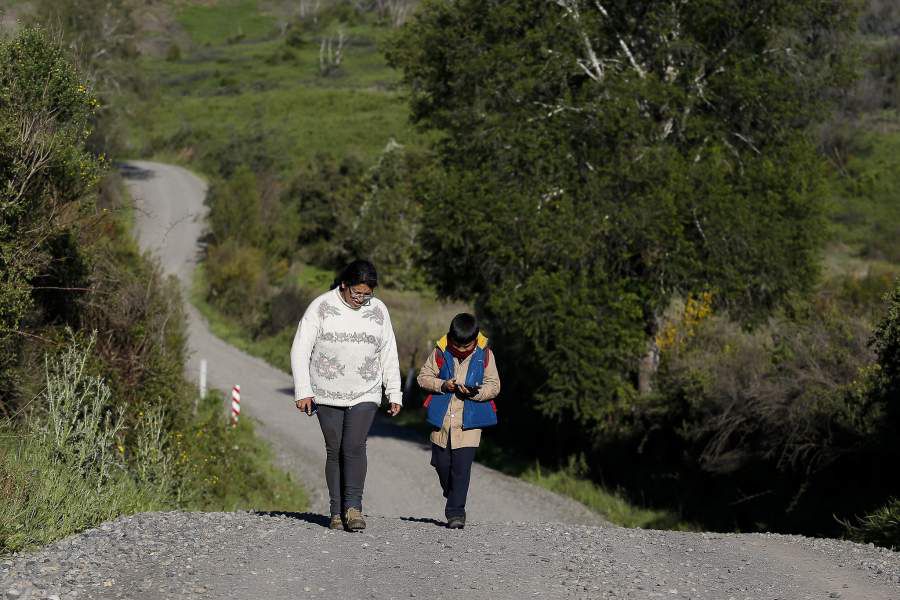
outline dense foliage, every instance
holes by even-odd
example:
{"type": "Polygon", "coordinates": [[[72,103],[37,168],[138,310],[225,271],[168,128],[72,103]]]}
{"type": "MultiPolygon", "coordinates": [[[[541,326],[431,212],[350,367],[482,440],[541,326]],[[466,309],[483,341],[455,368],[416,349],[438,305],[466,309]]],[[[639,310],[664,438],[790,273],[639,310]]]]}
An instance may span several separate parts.
{"type": "Polygon", "coordinates": [[[81,84],[62,50],[48,43],[46,35],[37,30],[26,30],[15,39],[0,43],[0,178],[4,182],[0,194],[0,396],[5,403],[17,395],[12,371],[20,357],[23,324],[34,309],[33,281],[57,262],[66,263],[71,245],[67,239],[67,226],[78,217],[80,200],[97,182],[101,166],[99,160],[84,149],[91,119],[98,104],[87,88],[81,84]]]}
{"type": "Polygon", "coordinates": [[[805,127],[822,114],[822,90],[841,83],[847,74],[840,45],[853,26],[853,13],[845,2],[767,2],[762,8],[739,2],[638,3],[522,2],[428,2],[399,38],[390,58],[404,71],[412,92],[413,119],[446,135],[439,149],[443,172],[428,192],[424,226],[443,233],[425,240],[433,281],[448,295],[479,298],[480,310],[503,340],[499,350],[531,375],[518,392],[534,398],[541,411],[576,427],[588,437],[611,428],[634,406],[638,361],[672,295],[714,290],[716,306],[747,322],[757,322],[794,293],[809,290],[816,277],[816,253],[821,236],[821,208],[815,189],[822,172],[805,127]]]}
{"type": "Polygon", "coordinates": [[[823,532],[836,528],[832,514],[852,515],[877,508],[896,490],[881,465],[895,464],[897,447],[887,436],[896,408],[885,392],[884,323],[868,348],[873,318],[884,318],[876,295],[892,284],[874,272],[840,289],[815,289],[825,231],[824,166],[813,131],[852,79],[856,3],[699,1],[675,4],[578,1],[452,2],[433,0],[401,31],[388,55],[410,85],[413,120],[442,135],[436,147],[440,168],[424,186],[423,228],[442,233],[422,239],[430,280],[447,296],[473,299],[493,335],[506,378],[505,432],[511,441],[530,430],[547,442],[536,454],[560,458],[584,452],[593,477],[619,482],[672,506],[719,528],[771,528],[823,532]],[[853,480],[852,493],[840,485],[853,480]]]}
{"type": "MultiPolygon", "coordinates": [[[[875,333],[866,317],[847,315],[847,304],[820,296],[814,311],[793,319],[777,317],[748,332],[723,316],[697,310],[697,303],[690,302],[669,314],[660,341],[662,362],[657,380],[658,388],[640,413],[641,453],[630,461],[632,469],[643,473],[666,501],[705,505],[705,519],[722,527],[757,527],[770,530],[826,531],[838,527],[833,515],[850,516],[873,510],[898,490],[890,471],[900,456],[900,449],[890,432],[896,427],[895,400],[881,391],[890,379],[882,374],[895,360],[876,351],[893,336],[886,331],[897,299],[889,298],[889,313],[875,333]]],[[[611,468],[624,480],[634,476],[623,469],[611,468]]]]}
{"type": "Polygon", "coordinates": [[[223,411],[215,395],[195,410],[195,391],[183,378],[186,332],[178,284],[138,251],[128,232],[128,204],[117,176],[104,169],[104,160],[88,148],[99,105],[70,56],[39,29],[24,29],[15,38],[0,40],[0,171],[5,179],[0,195],[0,488],[0,553],[45,543],[126,512],[176,507],[225,508],[246,507],[296,509],[307,502],[301,489],[270,465],[269,455],[248,424],[226,433],[223,411]],[[236,454],[229,449],[239,444],[247,451],[236,454]]]}

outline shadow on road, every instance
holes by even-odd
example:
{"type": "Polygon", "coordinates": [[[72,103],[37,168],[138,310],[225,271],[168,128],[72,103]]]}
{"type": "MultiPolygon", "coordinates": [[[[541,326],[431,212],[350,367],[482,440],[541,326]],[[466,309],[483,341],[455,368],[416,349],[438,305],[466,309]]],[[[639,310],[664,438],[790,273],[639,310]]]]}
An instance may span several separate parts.
{"type": "MultiPolygon", "coordinates": [[[[369,436],[395,438],[414,443],[424,448],[430,448],[430,443],[428,440],[429,427],[418,428],[398,425],[392,422],[389,417],[385,416],[382,409],[376,417],[370,430],[369,436]]],[[[281,394],[289,396],[294,396],[294,389],[289,387],[284,387],[277,390],[281,394]]]]}
{"type": "Polygon", "coordinates": [[[253,511],[255,514],[263,516],[284,517],[295,519],[328,528],[330,521],[330,517],[321,514],[305,512],[301,513],[297,512],[277,511],[253,511]]]}
{"type": "Polygon", "coordinates": [[[143,169],[132,164],[122,163],[116,163],[115,166],[121,174],[123,178],[134,180],[148,180],[155,177],[155,173],[152,171],[147,169],[143,169]]]}
{"type": "Polygon", "coordinates": [[[418,445],[423,448],[430,448],[430,443],[427,434],[412,427],[404,427],[391,422],[390,417],[379,414],[375,419],[371,429],[370,428],[369,436],[394,438],[413,443],[418,445]]]}
{"type": "Polygon", "coordinates": [[[432,524],[438,526],[442,528],[446,528],[446,523],[432,518],[403,517],[400,517],[400,520],[404,521],[420,523],[432,524]]]}

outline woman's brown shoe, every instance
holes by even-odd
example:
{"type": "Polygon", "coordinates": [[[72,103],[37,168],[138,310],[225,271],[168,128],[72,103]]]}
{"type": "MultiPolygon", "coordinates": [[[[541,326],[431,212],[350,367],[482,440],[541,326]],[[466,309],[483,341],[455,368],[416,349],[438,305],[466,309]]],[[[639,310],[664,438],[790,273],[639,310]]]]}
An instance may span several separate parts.
{"type": "Polygon", "coordinates": [[[341,515],[332,515],[330,521],[329,525],[329,529],[335,530],[340,529],[344,529],[343,521],[341,515]]]}
{"type": "Polygon", "coordinates": [[[363,512],[359,509],[351,507],[346,510],[344,516],[344,524],[347,530],[350,531],[362,530],[366,528],[366,523],[363,517],[363,512]]]}

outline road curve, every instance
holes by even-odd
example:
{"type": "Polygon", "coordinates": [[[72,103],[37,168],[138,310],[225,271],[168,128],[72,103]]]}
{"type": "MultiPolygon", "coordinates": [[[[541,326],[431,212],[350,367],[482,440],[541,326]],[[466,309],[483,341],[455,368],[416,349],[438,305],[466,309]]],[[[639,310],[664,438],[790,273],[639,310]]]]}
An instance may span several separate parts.
{"type": "MultiPolygon", "coordinates": [[[[242,414],[250,415],[258,422],[260,433],[272,443],[281,466],[298,477],[312,494],[312,511],[327,513],[327,492],[324,486],[324,442],[316,420],[301,414],[293,407],[292,381],[290,376],[220,340],[211,333],[204,319],[193,306],[187,304],[190,356],[187,368],[191,379],[196,380],[201,359],[207,359],[210,386],[229,391],[233,384],[241,384],[242,414]]],[[[124,165],[123,172],[135,202],[137,238],[141,248],[157,256],[164,270],[177,276],[187,291],[200,249],[198,242],[204,231],[206,184],[199,178],[181,167],[136,161],[124,165]]],[[[443,500],[436,476],[430,466],[428,446],[410,432],[380,419],[373,428],[368,444],[369,466],[363,506],[367,514],[391,517],[424,518],[443,518],[443,500]]],[[[601,525],[603,520],[579,503],[476,464],[468,503],[469,520],[479,522],[527,521],[601,525]]],[[[297,306],[298,321],[304,308],[297,306]]]]}

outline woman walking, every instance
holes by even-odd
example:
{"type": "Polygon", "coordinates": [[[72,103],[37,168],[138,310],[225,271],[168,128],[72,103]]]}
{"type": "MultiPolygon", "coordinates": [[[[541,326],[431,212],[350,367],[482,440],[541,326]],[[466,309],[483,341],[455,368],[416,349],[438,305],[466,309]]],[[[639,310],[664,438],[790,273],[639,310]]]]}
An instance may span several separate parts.
{"type": "Polygon", "coordinates": [[[373,295],[378,283],[375,267],[368,261],[358,260],[349,264],[336,278],[331,289],[311,302],[300,321],[291,350],[291,363],[294,380],[296,407],[308,415],[317,414],[326,445],[325,475],[330,498],[331,528],[352,531],[366,528],[362,510],[362,499],[367,467],[366,442],[369,430],[381,401],[383,388],[390,403],[389,414],[393,416],[400,412],[402,401],[399,363],[395,338],[387,307],[373,295]]]}

